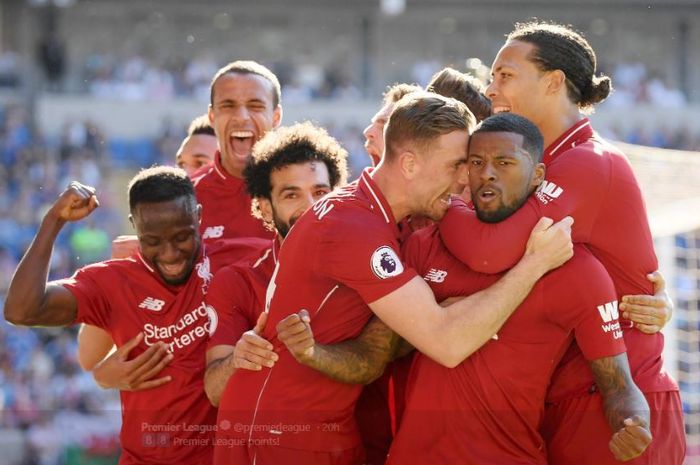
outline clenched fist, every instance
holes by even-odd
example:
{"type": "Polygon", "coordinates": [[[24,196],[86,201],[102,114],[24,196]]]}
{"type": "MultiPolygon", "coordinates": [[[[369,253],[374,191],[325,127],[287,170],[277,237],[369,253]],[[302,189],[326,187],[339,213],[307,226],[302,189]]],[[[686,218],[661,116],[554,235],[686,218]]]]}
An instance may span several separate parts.
{"type": "Polygon", "coordinates": [[[49,210],[46,215],[51,216],[60,221],[65,222],[71,222],[78,221],[88,216],[99,204],[93,187],[82,184],[74,180],[64,191],[49,210]]]}

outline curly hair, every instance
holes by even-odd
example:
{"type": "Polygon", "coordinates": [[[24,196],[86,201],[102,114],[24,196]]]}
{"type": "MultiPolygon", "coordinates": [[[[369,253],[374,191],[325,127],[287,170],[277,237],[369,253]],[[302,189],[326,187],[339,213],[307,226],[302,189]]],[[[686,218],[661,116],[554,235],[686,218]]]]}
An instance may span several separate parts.
{"type": "Polygon", "coordinates": [[[252,206],[252,212],[255,217],[262,218],[260,208],[257,199],[264,198],[270,200],[272,192],[271,173],[289,165],[298,164],[314,161],[322,162],[326,165],[329,175],[331,189],[346,183],[348,174],[347,169],[347,151],[332,137],[323,129],[305,121],[288,127],[281,127],[274,131],[269,132],[255,144],[252,154],[243,173],[248,192],[253,199],[252,206]]]}

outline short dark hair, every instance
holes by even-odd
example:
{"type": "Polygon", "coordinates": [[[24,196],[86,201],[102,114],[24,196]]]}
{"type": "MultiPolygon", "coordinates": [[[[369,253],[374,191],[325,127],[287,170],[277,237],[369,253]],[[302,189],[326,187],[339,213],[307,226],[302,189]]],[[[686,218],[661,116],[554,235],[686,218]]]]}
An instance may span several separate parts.
{"type": "Polygon", "coordinates": [[[431,92],[421,91],[408,94],[398,101],[388,120],[385,130],[385,156],[389,161],[393,158],[403,142],[410,141],[416,144],[428,144],[435,138],[459,130],[469,131],[475,124],[474,117],[465,104],[455,99],[446,97],[431,92]]]}
{"type": "Polygon", "coordinates": [[[513,113],[503,112],[489,117],[483,120],[475,129],[472,133],[472,136],[482,133],[505,132],[518,134],[523,137],[522,148],[527,151],[535,163],[541,163],[544,149],[544,142],[542,134],[536,125],[526,118],[513,113]]]}
{"type": "Polygon", "coordinates": [[[205,114],[197,117],[192,120],[188,128],[187,133],[188,137],[196,135],[209,135],[215,137],[215,133],[214,129],[211,125],[207,114],[205,114]]]}
{"type": "Polygon", "coordinates": [[[605,100],[612,90],[611,79],[604,75],[595,76],[597,63],[595,52],[583,35],[575,31],[572,27],[559,24],[535,21],[526,23],[517,23],[515,29],[508,35],[507,39],[529,43],[535,46],[535,50],[531,54],[530,59],[542,71],[562,70],[566,78],[567,93],[571,101],[575,103],[582,109],[591,109],[595,104],[605,100]]]}
{"type": "Polygon", "coordinates": [[[253,199],[252,209],[254,216],[261,217],[257,198],[271,199],[272,188],[271,181],[271,173],[286,166],[314,161],[319,161],[324,163],[328,169],[330,186],[334,188],[345,183],[347,179],[347,151],[332,137],[322,128],[315,126],[309,122],[305,122],[286,127],[281,127],[274,131],[270,131],[254,145],[252,154],[243,173],[248,192],[253,199]]]}
{"type": "Polygon", "coordinates": [[[278,79],[274,73],[266,67],[254,61],[246,60],[239,60],[230,63],[218,70],[211,82],[210,91],[210,104],[214,105],[214,92],[215,84],[220,77],[229,74],[252,74],[260,76],[267,80],[272,84],[273,100],[273,108],[276,108],[281,102],[281,87],[278,79]]]}
{"type": "Polygon", "coordinates": [[[387,89],[383,97],[383,104],[385,105],[398,102],[402,98],[406,95],[414,92],[418,92],[423,90],[421,87],[415,84],[399,83],[395,83],[387,89]]]}
{"type": "Polygon", "coordinates": [[[454,98],[465,104],[474,115],[477,122],[481,121],[491,115],[491,101],[484,95],[485,87],[477,78],[450,67],[447,67],[434,74],[427,86],[426,90],[448,97],[454,98]]]}
{"type": "Polygon", "coordinates": [[[142,170],[132,178],[128,185],[128,198],[130,211],[133,212],[136,206],[142,203],[154,203],[170,201],[184,196],[192,199],[194,205],[196,205],[196,200],[194,188],[192,183],[186,172],[182,169],[168,166],[156,166],[142,170]]]}

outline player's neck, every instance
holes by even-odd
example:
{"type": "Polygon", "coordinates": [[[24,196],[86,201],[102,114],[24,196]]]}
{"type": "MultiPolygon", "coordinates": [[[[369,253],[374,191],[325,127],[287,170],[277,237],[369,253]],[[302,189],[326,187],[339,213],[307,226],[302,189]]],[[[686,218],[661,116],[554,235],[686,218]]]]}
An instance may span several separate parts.
{"type": "Polygon", "coordinates": [[[547,119],[538,126],[544,138],[544,146],[548,147],[577,122],[584,118],[577,107],[575,105],[571,105],[554,114],[557,115],[547,119]]]}
{"type": "Polygon", "coordinates": [[[222,152],[221,157],[221,164],[223,168],[227,174],[236,178],[243,179],[242,169],[236,166],[231,160],[225,157],[222,152]]]}
{"type": "Polygon", "coordinates": [[[393,217],[397,223],[407,216],[411,214],[410,205],[406,187],[402,182],[399,173],[393,173],[391,167],[380,164],[378,168],[372,173],[372,178],[386,200],[392,212],[393,217]]]}

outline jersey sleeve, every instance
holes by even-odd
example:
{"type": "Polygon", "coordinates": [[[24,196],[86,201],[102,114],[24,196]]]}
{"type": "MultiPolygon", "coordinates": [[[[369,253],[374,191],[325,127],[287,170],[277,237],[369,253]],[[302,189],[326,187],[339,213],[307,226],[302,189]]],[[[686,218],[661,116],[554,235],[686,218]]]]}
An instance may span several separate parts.
{"type": "Polygon", "coordinates": [[[218,271],[215,275],[205,298],[209,320],[209,339],[206,348],[211,348],[218,345],[235,345],[243,334],[254,327],[257,319],[256,309],[252,308],[255,304],[252,295],[252,290],[242,275],[234,267],[227,267],[218,271]]]}
{"type": "Polygon", "coordinates": [[[108,330],[111,322],[111,313],[109,283],[112,282],[107,273],[106,264],[95,264],[80,269],[70,278],[55,281],[71,292],[77,300],[77,313],[75,323],[84,323],[108,330]]]}
{"type": "Polygon", "coordinates": [[[619,321],[617,295],[612,280],[601,263],[583,246],[577,246],[574,259],[566,265],[567,271],[562,275],[562,279],[555,283],[552,292],[565,293],[566,299],[571,304],[551,311],[556,313],[549,315],[563,326],[572,330],[576,341],[586,359],[590,360],[617,355],[626,351],[622,330],[619,321]]]}
{"type": "MultiPolygon", "coordinates": [[[[367,304],[371,303],[389,294],[402,286],[418,274],[412,269],[405,266],[400,254],[400,246],[397,238],[392,236],[391,229],[357,221],[352,222],[337,222],[327,229],[314,257],[314,267],[317,272],[327,276],[355,290],[367,304]]],[[[372,217],[369,221],[377,221],[372,217]]]]}
{"type": "Polygon", "coordinates": [[[456,199],[439,225],[440,235],[449,251],[473,270],[483,273],[499,273],[511,268],[519,261],[523,254],[532,229],[541,217],[545,216],[557,221],[568,215],[574,218],[572,233],[574,242],[589,243],[591,226],[595,221],[599,203],[593,194],[608,189],[601,177],[604,173],[597,167],[583,166],[586,160],[576,160],[577,153],[566,154],[566,159],[558,159],[548,167],[546,180],[515,213],[503,221],[496,223],[481,222],[477,217],[475,211],[471,209],[462,201],[456,199]],[[479,247],[468,246],[479,243],[479,247]]]}

